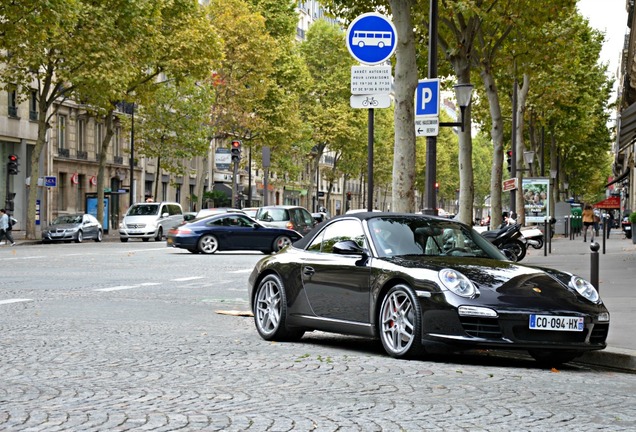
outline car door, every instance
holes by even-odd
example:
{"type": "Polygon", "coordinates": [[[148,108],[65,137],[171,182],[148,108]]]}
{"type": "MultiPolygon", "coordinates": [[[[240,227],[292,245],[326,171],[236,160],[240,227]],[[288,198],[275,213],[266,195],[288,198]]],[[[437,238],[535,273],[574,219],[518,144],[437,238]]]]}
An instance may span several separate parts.
{"type": "Polygon", "coordinates": [[[334,244],[343,240],[354,240],[361,246],[366,247],[366,241],[360,220],[354,219],[346,219],[334,222],[325,228],[323,235],[317,236],[316,240],[310,245],[301,269],[301,277],[305,292],[312,309],[317,316],[327,318],[366,323],[370,322],[370,278],[371,270],[361,259],[360,255],[350,255],[334,254],[333,249],[334,244]]]}
{"type": "Polygon", "coordinates": [[[231,215],[226,218],[230,227],[227,234],[230,248],[238,250],[270,250],[273,241],[272,234],[268,229],[263,227],[255,228],[257,224],[248,217],[244,215],[231,215]]]}
{"type": "Polygon", "coordinates": [[[83,215],[82,222],[82,226],[83,236],[86,238],[93,238],[97,237],[97,224],[93,222],[89,216],[87,215],[83,215]]]}

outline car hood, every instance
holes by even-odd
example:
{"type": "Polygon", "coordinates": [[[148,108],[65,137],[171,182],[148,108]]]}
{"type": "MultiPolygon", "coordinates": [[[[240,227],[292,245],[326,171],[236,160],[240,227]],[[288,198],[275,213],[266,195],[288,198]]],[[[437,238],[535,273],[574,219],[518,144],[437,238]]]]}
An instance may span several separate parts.
{"type": "Polygon", "coordinates": [[[46,228],[49,230],[71,230],[79,228],[78,224],[56,224],[54,225],[50,225],[46,228]]]}
{"type": "Polygon", "coordinates": [[[150,223],[156,220],[156,216],[125,216],[124,219],[124,223],[128,224],[147,223],[145,224],[150,223]]]}
{"type": "MultiPolygon", "coordinates": [[[[418,257],[399,257],[388,259],[395,264],[409,269],[421,268],[436,271],[446,268],[457,270],[473,281],[480,292],[481,302],[502,304],[500,302],[515,304],[519,298],[547,299],[558,304],[559,300],[565,303],[584,301],[573,289],[568,286],[572,274],[550,269],[521,265],[517,263],[484,258],[464,257],[418,257]]],[[[415,273],[408,271],[416,277],[415,273]]]]}

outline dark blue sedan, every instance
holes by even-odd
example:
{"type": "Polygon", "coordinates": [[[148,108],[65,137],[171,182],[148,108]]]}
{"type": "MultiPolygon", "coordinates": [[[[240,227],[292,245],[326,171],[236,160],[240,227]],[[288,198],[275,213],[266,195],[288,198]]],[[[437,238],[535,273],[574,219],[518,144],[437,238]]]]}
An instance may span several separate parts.
{"type": "Polygon", "coordinates": [[[197,219],[178,226],[169,231],[167,237],[167,246],[186,249],[193,253],[213,254],[218,251],[241,250],[255,250],[268,254],[279,251],[286,246],[302,238],[301,234],[293,230],[281,228],[274,228],[266,227],[242,213],[223,213],[197,219]]]}

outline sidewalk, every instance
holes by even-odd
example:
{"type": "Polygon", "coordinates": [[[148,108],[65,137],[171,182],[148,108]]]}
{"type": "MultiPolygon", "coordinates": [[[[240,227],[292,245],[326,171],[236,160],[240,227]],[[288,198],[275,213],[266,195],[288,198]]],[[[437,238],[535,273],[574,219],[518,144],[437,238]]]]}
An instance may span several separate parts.
{"type": "MultiPolygon", "coordinates": [[[[599,268],[599,292],[611,315],[610,328],[607,342],[608,346],[605,350],[589,353],[576,360],[580,363],[616,368],[636,372],[636,327],[633,323],[633,319],[636,315],[636,246],[631,239],[625,239],[620,229],[613,229],[610,234],[610,238],[605,240],[605,253],[603,253],[603,243],[601,238],[596,238],[600,247],[598,252],[599,268]]],[[[585,244],[580,235],[571,240],[567,237],[554,237],[548,246],[551,253],[543,249],[537,250],[529,247],[522,264],[550,267],[573,273],[590,280],[592,255],[589,239],[585,244]]],[[[37,240],[25,240],[25,231],[13,231],[16,246],[39,243],[37,240]]],[[[104,237],[104,241],[119,241],[118,231],[112,231],[104,237]]]]}

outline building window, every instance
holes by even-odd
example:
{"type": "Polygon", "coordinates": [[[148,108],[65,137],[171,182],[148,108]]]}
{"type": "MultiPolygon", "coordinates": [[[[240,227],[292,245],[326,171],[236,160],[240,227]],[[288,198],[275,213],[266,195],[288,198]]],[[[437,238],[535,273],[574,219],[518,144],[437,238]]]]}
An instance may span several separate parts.
{"type": "Polygon", "coordinates": [[[115,127],[113,147],[114,156],[118,157],[119,156],[120,156],[120,138],[121,131],[120,127],[115,127]]]}
{"type": "Polygon", "coordinates": [[[77,121],[77,147],[78,151],[83,152],[84,152],[86,148],[85,139],[85,120],[82,119],[77,121]]]}
{"type": "Polygon", "coordinates": [[[62,115],[58,115],[57,120],[57,139],[58,149],[65,149],[66,147],[67,120],[66,116],[62,115]]]}
{"type": "Polygon", "coordinates": [[[29,106],[29,119],[32,121],[37,121],[38,119],[38,95],[37,91],[33,90],[32,90],[30,95],[29,106]]]}
{"type": "Polygon", "coordinates": [[[181,185],[179,184],[177,184],[175,188],[176,190],[175,201],[180,203],[181,199],[181,185]]]}
{"type": "Polygon", "coordinates": [[[162,193],[161,200],[163,201],[167,201],[168,186],[168,182],[162,182],[162,193]]]}
{"type": "Polygon", "coordinates": [[[58,203],[58,212],[65,212],[67,209],[67,199],[66,195],[67,191],[67,182],[68,181],[67,173],[63,172],[59,172],[59,180],[57,188],[58,195],[57,199],[58,203]]]}
{"type": "Polygon", "coordinates": [[[96,123],[95,130],[95,148],[98,155],[98,160],[100,152],[101,154],[103,135],[103,124],[101,123],[96,123]]]}
{"type": "Polygon", "coordinates": [[[9,88],[8,91],[8,116],[11,117],[17,118],[18,116],[17,97],[17,93],[15,88],[9,88]]]}

